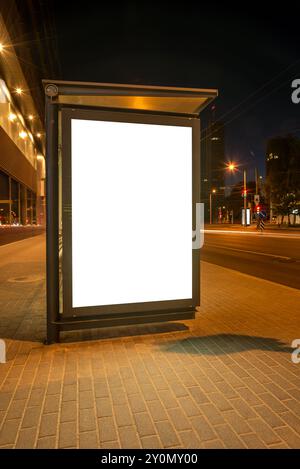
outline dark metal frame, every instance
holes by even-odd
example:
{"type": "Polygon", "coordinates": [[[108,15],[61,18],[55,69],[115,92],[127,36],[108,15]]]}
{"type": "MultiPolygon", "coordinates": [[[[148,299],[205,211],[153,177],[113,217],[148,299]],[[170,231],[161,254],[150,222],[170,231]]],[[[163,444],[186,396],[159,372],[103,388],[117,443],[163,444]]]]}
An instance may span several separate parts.
{"type": "MultiPolygon", "coordinates": [[[[196,308],[200,303],[200,249],[194,249],[192,258],[193,280],[193,293],[191,299],[152,302],[80,308],[72,308],[71,301],[72,296],[71,261],[71,176],[70,172],[71,154],[71,138],[70,127],[72,118],[111,120],[123,122],[138,122],[151,124],[175,125],[192,127],[192,183],[193,231],[196,224],[196,203],[200,202],[200,125],[199,112],[191,114],[184,113],[144,111],[129,109],[113,109],[60,104],[58,98],[59,92],[66,95],[89,94],[107,94],[106,85],[65,82],[56,82],[52,84],[44,80],[46,96],[46,132],[47,136],[46,159],[47,178],[46,182],[47,200],[47,343],[59,342],[59,331],[112,326],[189,319],[194,318],[196,308]],[[60,110],[62,115],[63,205],[62,209],[63,225],[63,309],[60,315],[59,282],[59,217],[58,213],[59,201],[58,159],[58,114],[60,110]]],[[[145,92],[158,96],[167,96],[185,93],[192,94],[195,90],[183,89],[171,89],[145,86],[145,92]]],[[[207,97],[207,104],[213,100],[216,95],[216,90],[197,90],[207,97]]],[[[128,86],[124,93],[131,94],[137,87],[128,86]]],[[[142,86],[138,93],[144,92],[142,86]]],[[[116,84],[116,93],[120,92],[116,84]]]]}
{"type": "MultiPolygon", "coordinates": [[[[136,123],[181,126],[192,128],[192,134],[198,136],[194,139],[200,141],[200,137],[197,131],[199,119],[187,119],[182,117],[145,115],[134,113],[106,112],[108,111],[64,109],[62,112],[62,134],[63,138],[62,143],[62,172],[63,176],[62,183],[63,223],[63,317],[81,317],[86,316],[111,317],[115,314],[121,314],[140,313],[144,315],[158,311],[170,311],[179,310],[184,311],[190,308],[195,308],[199,303],[199,291],[197,287],[199,280],[199,273],[196,260],[197,255],[195,250],[193,250],[193,294],[192,298],[177,300],[144,302],[140,303],[119,304],[83,307],[78,307],[74,308],[72,305],[72,228],[71,223],[72,212],[71,189],[71,120],[77,119],[136,123]]],[[[193,152],[192,187],[193,200],[199,199],[199,183],[194,166],[197,165],[199,156],[194,148],[193,152]]]]}

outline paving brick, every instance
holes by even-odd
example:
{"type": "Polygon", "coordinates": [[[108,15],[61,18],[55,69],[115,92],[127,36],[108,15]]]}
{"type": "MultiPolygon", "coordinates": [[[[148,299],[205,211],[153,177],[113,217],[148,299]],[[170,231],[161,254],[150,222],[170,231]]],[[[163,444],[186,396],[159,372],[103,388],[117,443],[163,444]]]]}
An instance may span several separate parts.
{"type": "Polygon", "coordinates": [[[54,437],[46,437],[38,439],[36,448],[39,449],[55,449],[56,447],[56,437],[52,436],[54,437]]]}
{"type": "Polygon", "coordinates": [[[205,418],[201,416],[197,416],[192,418],[191,419],[192,424],[201,442],[212,440],[216,438],[216,435],[211,425],[207,422],[205,418]]]}
{"type": "Polygon", "coordinates": [[[30,406],[42,406],[46,390],[46,388],[36,388],[35,390],[34,388],[30,394],[30,396],[27,405],[30,406]]]}
{"type": "Polygon", "coordinates": [[[247,402],[240,398],[238,399],[234,399],[230,401],[230,403],[235,410],[243,417],[247,419],[250,418],[256,418],[257,416],[252,407],[249,406],[247,402]]]}
{"type": "Polygon", "coordinates": [[[225,411],[232,410],[232,406],[231,402],[226,399],[222,394],[218,392],[219,393],[211,393],[209,396],[209,397],[213,404],[217,407],[219,411],[225,411]]]}
{"type": "Polygon", "coordinates": [[[158,437],[154,436],[146,436],[148,437],[143,437],[141,440],[142,444],[142,448],[147,449],[158,449],[162,448],[162,445],[158,437]]]}
{"type": "Polygon", "coordinates": [[[188,389],[190,393],[193,398],[198,405],[200,404],[209,403],[209,400],[206,394],[198,387],[192,387],[188,389]]]}
{"type": "Polygon", "coordinates": [[[61,381],[52,381],[48,383],[47,392],[48,395],[56,394],[60,394],[62,385],[61,381]]]}
{"type": "Polygon", "coordinates": [[[223,449],[225,448],[224,444],[221,440],[217,439],[215,440],[207,441],[203,442],[203,447],[206,449],[223,449]]]}
{"type": "Polygon", "coordinates": [[[20,449],[33,449],[35,446],[35,441],[37,432],[37,428],[23,428],[25,429],[21,429],[18,435],[15,448],[20,449]]]}
{"type": "Polygon", "coordinates": [[[117,439],[117,434],[115,425],[114,421],[112,417],[103,417],[98,419],[98,423],[100,439],[101,447],[106,447],[102,445],[104,442],[113,441],[117,439]]]}
{"type": "Polygon", "coordinates": [[[300,449],[300,436],[290,428],[288,427],[286,427],[276,428],[275,433],[279,436],[281,440],[285,441],[289,447],[289,448],[296,449],[300,449]]]}
{"type": "Polygon", "coordinates": [[[116,405],[115,407],[114,405],[114,410],[117,426],[121,427],[122,426],[131,426],[133,423],[132,416],[128,405],[116,405]]]}
{"type": "Polygon", "coordinates": [[[17,437],[17,433],[19,428],[20,423],[20,419],[12,419],[14,420],[9,420],[5,421],[0,431],[0,446],[10,444],[14,444],[15,441],[17,437]]]}
{"type": "Polygon", "coordinates": [[[8,408],[12,398],[12,392],[0,392],[0,410],[4,410],[4,412],[8,408]]]}
{"type": "Polygon", "coordinates": [[[144,412],[147,410],[146,405],[146,404],[142,395],[143,394],[137,393],[139,394],[130,394],[132,395],[128,396],[129,404],[131,408],[132,412],[136,413],[139,412],[144,412]]]}
{"type": "Polygon", "coordinates": [[[155,421],[167,420],[168,418],[165,408],[163,406],[160,401],[156,400],[157,401],[149,401],[147,404],[152,420],[155,421]]]}
{"type": "Polygon", "coordinates": [[[69,384],[71,385],[66,385],[63,387],[62,400],[65,401],[69,401],[76,400],[77,398],[77,386],[74,384],[69,384]]]}
{"type": "Polygon", "coordinates": [[[157,400],[158,398],[158,394],[152,384],[145,384],[141,385],[141,392],[143,396],[146,401],[150,401],[157,400]]]}
{"type": "Polygon", "coordinates": [[[25,408],[26,402],[26,400],[14,400],[16,401],[12,401],[9,408],[7,413],[7,417],[6,417],[8,420],[11,419],[21,418],[23,414],[25,408]]]}
{"type": "Polygon", "coordinates": [[[183,411],[179,408],[174,408],[176,409],[169,409],[168,412],[167,412],[176,430],[176,431],[180,431],[187,430],[191,429],[191,425],[189,421],[186,417],[183,411]]]}
{"type": "MultiPolygon", "coordinates": [[[[283,413],[287,411],[287,407],[282,404],[277,398],[268,393],[264,393],[266,394],[260,394],[260,399],[275,412],[279,414],[283,413]]],[[[256,405],[258,405],[262,404],[262,402],[260,402],[256,405]]]]}
{"type": "Polygon", "coordinates": [[[248,422],[252,429],[256,434],[265,444],[269,445],[277,443],[280,443],[280,439],[276,433],[272,430],[270,426],[266,424],[263,420],[259,419],[252,419],[248,422]]]}
{"type": "Polygon", "coordinates": [[[72,422],[64,422],[59,425],[59,434],[58,447],[61,448],[67,448],[76,447],[77,443],[77,436],[76,425],[72,422]]]}
{"type": "Polygon", "coordinates": [[[120,445],[119,441],[115,440],[116,441],[110,441],[102,442],[100,445],[101,448],[106,449],[120,449],[121,446],[120,445]]]}
{"type": "Polygon", "coordinates": [[[240,416],[236,411],[226,411],[228,412],[223,412],[224,419],[227,421],[238,435],[247,433],[251,433],[251,429],[245,419],[240,416]]]}
{"type": "Polygon", "coordinates": [[[285,422],[279,416],[266,406],[262,405],[263,406],[257,406],[256,405],[255,410],[270,427],[274,428],[278,427],[285,426],[285,422]]]}
{"type": "Polygon", "coordinates": [[[39,437],[51,436],[56,435],[57,431],[57,427],[58,415],[57,413],[53,414],[46,414],[42,415],[40,426],[39,435],[39,437]]]}
{"type": "Polygon", "coordinates": [[[141,446],[138,434],[135,427],[133,426],[126,426],[128,427],[124,427],[118,428],[118,431],[121,444],[121,447],[124,448],[132,449],[141,448],[141,446]]]}
{"type": "Polygon", "coordinates": [[[161,421],[155,423],[158,435],[161,441],[164,448],[173,447],[179,444],[180,444],[177,434],[174,429],[173,427],[169,422],[165,421],[161,421]]]}
{"type": "Polygon", "coordinates": [[[225,423],[222,413],[218,410],[214,404],[213,404],[207,403],[209,404],[203,404],[199,406],[199,408],[201,412],[207,419],[212,425],[216,425],[220,424],[225,423]]]}
{"type": "Polygon", "coordinates": [[[94,409],[87,408],[89,409],[81,409],[79,412],[79,431],[82,432],[90,431],[95,429],[96,427],[96,421],[94,409]]]}
{"type": "Polygon", "coordinates": [[[77,417],[77,408],[76,401],[64,401],[66,402],[62,402],[61,407],[60,420],[61,422],[65,422],[76,421],[77,417]]]}
{"type": "Polygon", "coordinates": [[[44,404],[43,413],[53,413],[58,412],[60,403],[60,395],[50,395],[46,396],[44,404]]]}
{"type": "Polygon", "coordinates": [[[154,426],[150,417],[148,413],[139,413],[134,415],[134,417],[138,433],[140,437],[153,435],[156,433],[155,430],[154,426]]]}
{"type": "Polygon", "coordinates": [[[41,412],[41,408],[37,406],[33,407],[28,407],[25,411],[22,421],[22,428],[29,428],[37,426],[39,423],[41,412]]]}
{"type": "Polygon", "coordinates": [[[179,437],[183,444],[183,448],[192,449],[198,449],[202,447],[202,445],[194,430],[187,430],[179,432],[179,437]]]}
{"type": "Polygon", "coordinates": [[[80,433],[79,436],[79,448],[82,449],[93,449],[98,448],[98,444],[97,435],[96,431],[88,431],[90,432],[80,433]]]}
{"type": "Polygon", "coordinates": [[[215,427],[215,430],[221,440],[227,449],[236,449],[245,448],[245,445],[235,432],[232,429],[229,425],[225,424],[224,425],[220,425],[215,427]]]}
{"type": "Polygon", "coordinates": [[[300,418],[297,416],[292,412],[288,412],[283,414],[282,413],[281,417],[291,428],[299,434],[300,434],[300,418]]]}
{"type": "Polygon", "coordinates": [[[259,437],[254,433],[252,433],[248,434],[239,436],[248,449],[262,449],[267,448],[267,447],[259,437]]]}
{"type": "Polygon", "coordinates": [[[113,409],[112,404],[110,398],[104,398],[106,397],[102,398],[97,398],[96,400],[96,404],[97,416],[99,417],[103,417],[112,416],[113,414],[113,409]]]}
{"type": "Polygon", "coordinates": [[[178,399],[178,401],[180,405],[183,409],[187,416],[190,417],[194,416],[199,415],[200,412],[198,407],[195,404],[192,398],[188,397],[185,397],[178,399]]]}

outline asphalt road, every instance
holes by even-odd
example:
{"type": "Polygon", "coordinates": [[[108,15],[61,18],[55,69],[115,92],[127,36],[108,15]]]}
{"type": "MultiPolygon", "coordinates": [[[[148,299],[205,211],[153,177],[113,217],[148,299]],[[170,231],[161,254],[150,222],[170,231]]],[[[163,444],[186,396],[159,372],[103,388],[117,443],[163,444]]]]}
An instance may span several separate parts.
{"type": "Polygon", "coordinates": [[[265,232],[261,234],[254,231],[247,233],[238,230],[232,231],[224,230],[205,230],[204,246],[201,250],[201,259],[205,261],[278,283],[286,285],[295,288],[300,289],[300,232],[296,233],[277,233],[265,232]]]}

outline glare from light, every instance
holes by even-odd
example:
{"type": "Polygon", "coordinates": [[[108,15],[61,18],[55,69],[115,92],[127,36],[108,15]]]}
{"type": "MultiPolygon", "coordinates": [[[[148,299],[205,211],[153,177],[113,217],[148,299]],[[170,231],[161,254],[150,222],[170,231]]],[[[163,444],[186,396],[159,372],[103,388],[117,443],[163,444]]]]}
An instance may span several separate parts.
{"type": "Polygon", "coordinates": [[[22,139],[26,139],[27,137],[27,133],[25,131],[21,131],[19,134],[19,137],[22,139]]]}
{"type": "Polygon", "coordinates": [[[22,95],[23,91],[22,88],[18,87],[17,87],[15,91],[16,91],[16,94],[21,95],[22,95]]]}
{"type": "Polygon", "coordinates": [[[236,170],[237,168],[236,164],[232,162],[231,162],[227,164],[227,169],[232,172],[236,170]]]}
{"type": "Polygon", "coordinates": [[[212,189],[212,193],[216,193],[216,189],[212,189]]]}
{"type": "Polygon", "coordinates": [[[8,117],[8,119],[12,122],[14,122],[16,120],[17,116],[16,114],[12,113],[10,113],[8,117]]]}
{"type": "Polygon", "coordinates": [[[36,135],[37,138],[41,138],[41,134],[39,131],[36,135]]]}
{"type": "Polygon", "coordinates": [[[34,118],[33,115],[30,114],[28,117],[28,118],[31,122],[34,118]]]}
{"type": "Polygon", "coordinates": [[[0,53],[2,53],[4,51],[5,47],[1,42],[0,44],[0,53]]]}

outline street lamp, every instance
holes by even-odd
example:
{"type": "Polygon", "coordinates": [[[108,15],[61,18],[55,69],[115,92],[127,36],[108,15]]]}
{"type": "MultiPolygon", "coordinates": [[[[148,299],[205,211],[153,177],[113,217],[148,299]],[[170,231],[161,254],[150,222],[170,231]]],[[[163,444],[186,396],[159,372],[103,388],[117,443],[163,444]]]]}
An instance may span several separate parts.
{"type": "Polygon", "coordinates": [[[237,168],[236,164],[233,162],[231,162],[227,164],[227,170],[231,172],[234,172],[237,168]]]}
{"type": "Polygon", "coordinates": [[[210,193],[210,224],[212,224],[212,194],[215,194],[216,193],[216,189],[212,189],[212,191],[210,193]]]}

